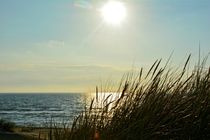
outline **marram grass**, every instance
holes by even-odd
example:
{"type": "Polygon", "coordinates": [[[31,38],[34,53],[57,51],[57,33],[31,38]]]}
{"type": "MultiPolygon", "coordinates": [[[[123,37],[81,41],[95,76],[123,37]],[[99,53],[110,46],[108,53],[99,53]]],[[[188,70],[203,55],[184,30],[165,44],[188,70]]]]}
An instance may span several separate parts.
{"type": "Polygon", "coordinates": [[[187,67],[190,57],[190,55],[185,64],[180,72],[169,70],[168,66],[160,67],[161,60],[155,62],[147,73],[144,73],[142,68],[137,76],[127,75],[121,83],[119,88],[116,92],[119,96],[113,100],[110,100],[114,95],[105,96],[103,100],[98,100],[99,93],[96,89],[96,96],[92,101],[89,107],[86,107],[84,112],[77,117],[75,119],[72,126],[69,127],[57,128],[55,124],[49,134],[49,139],[62,140],[139,140],[162,139],[210,139],[210,68],[205,68],[206,59],[204,59],[202,63],[197,65],[191,72],[187,71],[187,67]]]}

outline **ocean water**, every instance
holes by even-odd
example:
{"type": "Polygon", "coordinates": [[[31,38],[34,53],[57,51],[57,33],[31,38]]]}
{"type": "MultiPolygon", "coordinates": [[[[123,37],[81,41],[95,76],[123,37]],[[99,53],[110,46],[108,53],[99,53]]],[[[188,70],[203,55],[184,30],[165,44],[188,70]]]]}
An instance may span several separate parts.
{"type": "Polygon", "coordinates": [[[86,102],[86,98],[85,94],[63,94],[59,93],[57,94],[0,94],[0,118],[9,120],[14,122],[18,125],[28,125],[43,126],[43,124],[52,119],[57,122],[70,121],[70,123],[73,121],[74,117],[80,113],[84,108],[86,102]]]}

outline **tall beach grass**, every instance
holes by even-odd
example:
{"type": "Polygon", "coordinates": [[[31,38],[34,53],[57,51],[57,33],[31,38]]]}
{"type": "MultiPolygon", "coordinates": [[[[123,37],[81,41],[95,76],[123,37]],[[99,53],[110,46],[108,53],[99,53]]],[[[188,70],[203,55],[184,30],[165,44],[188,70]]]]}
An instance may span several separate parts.
{"type": "Polygon", "coordinates": [[[190,60],[190,56],[189,56],[180,71],[171,69],[167,65],[167,64],[161,67],[161,60],[156,61],[147,72],[144,72],[142,68],[137,75],[134,74],[126,75],[121,82],[119,89],[99,100],[99,96],[103,93],[98,92],[98,88],[96,88],[96,95],[88,107],[85,107],[85,111],[75,118],[73,125],[66,127],[68,126],[59,127],[55,124],[51,126],[51,130],[49,133],[49,139],[62,140],[136,140],[143,139],[141,140],[154,139],[210,139],[210,67],[205,67],[205,65],[207,58],[197,64],[193,70],[188,71],[187,66],[190,60]]]}

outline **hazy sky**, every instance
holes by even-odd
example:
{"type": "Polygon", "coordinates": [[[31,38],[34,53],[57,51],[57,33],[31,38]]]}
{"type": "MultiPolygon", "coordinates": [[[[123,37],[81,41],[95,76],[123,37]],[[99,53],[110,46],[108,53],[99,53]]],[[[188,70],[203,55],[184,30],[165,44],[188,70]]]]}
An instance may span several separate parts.
{"type": "Polygon", "coordinates": [[[117,26],[104,23],[99,9],[108,0],[0,0],[0,92],[45,92],[68,91],[87,91],[107,80],[119,80],[123,73],[127,71],[134,65],[137,67],[146,67],[152,64],[157,58],[168,58],[171,52],[174,51],[172,60],[176,64],[181,63],[190,52],[196,58],[198,54],[198,45],[200,40],[201,46],[202,54],[207,54],[210,50],[210,0],[125,0],[123,1],[127,9],[127,16],[124,22],[117,26]]]}

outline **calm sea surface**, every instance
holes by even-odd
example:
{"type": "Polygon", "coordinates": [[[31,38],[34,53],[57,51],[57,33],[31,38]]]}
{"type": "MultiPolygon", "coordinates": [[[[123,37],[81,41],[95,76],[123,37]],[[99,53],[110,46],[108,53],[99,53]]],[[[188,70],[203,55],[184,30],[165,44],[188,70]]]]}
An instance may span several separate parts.
{"type": "Polygon", "coordinates": [[[84,108],[85,102],[85,98],[86,98],[84,94],[61,94],[57,93],[59,94],[0,94],[0,118],[7,119],[12,121],[19,125],[26,125],[30,124],[35,125],[42,125],[47,121],[48,121],[52,118],[56,121],[60,122],[64,120],[68,120],[68,121],[72,122],[73,118],[81,112],[84,108]]]}

